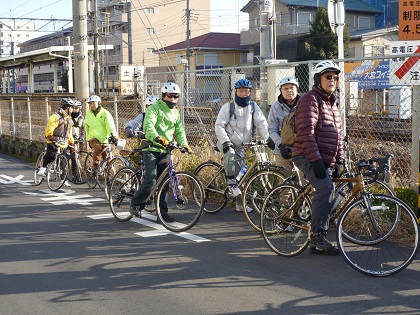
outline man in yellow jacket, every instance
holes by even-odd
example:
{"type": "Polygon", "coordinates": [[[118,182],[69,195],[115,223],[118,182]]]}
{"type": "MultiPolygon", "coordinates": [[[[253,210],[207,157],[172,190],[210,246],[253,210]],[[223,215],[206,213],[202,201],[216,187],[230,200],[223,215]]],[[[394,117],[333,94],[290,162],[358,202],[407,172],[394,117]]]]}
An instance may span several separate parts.
{"type": "Polygon", "coordinates": [[[86,139],[93,150],[93,158],[94,162],[93,169],[96,170],[100,161],[99,160],[102,151],[102,159],[107,158],[107,151],[104,151],[103,145],[109,143],[109,142],[116,143],[118,135],[116,129],[113,118],[109,111],[101,106],[101,98],[95,95],[89,96],[88,103],[90,108],[85,117],[85,123],[86,139]]]}
{"type": "MultiPolygon", "coordinates": [[[[47,140],[47,151],[45,155],[43,160],[43,164],[38,171],[38,176],[45,176],[46,166],[54,160],[59,147],[65,148],[69,145],[74,145],[74,140],[72,134],[72,129],[73,123],[71,117],[71,115],[77,105],[74,101],[68,98],[63,98],[61,101],[61,106],[59,110],[55,113],[51,115],[48,119],[47,125],[45,129],[45,136],[47,140]]],[[[65,186],[71,186],[66,180],[65,186]]]]}

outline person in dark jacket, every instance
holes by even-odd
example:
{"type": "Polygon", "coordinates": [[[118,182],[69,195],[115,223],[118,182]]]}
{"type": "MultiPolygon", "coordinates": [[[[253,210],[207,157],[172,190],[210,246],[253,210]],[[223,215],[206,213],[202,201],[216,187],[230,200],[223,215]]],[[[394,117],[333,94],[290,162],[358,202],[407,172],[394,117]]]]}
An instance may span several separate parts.
{"type": "Polygon", "coordinates": [[[343,162],[343,138],[341,117],[334,93],[337,88],[340,70],[335,62],[327,60],[317,63],[313,69],[314,79],[314,85],[311,90],[302,96],[296,109],[295,120],[295,128],[296,136],[293,148],[293,161],[299,169],[303,171],[309,181],[315,189],[312,202],[310,249],[310,253],[319,253],[333,255],[338,255],[339,251],[327,238],[328,227],[334,193],[332,178],[329,174],[328,169],[332,169],[332,177],[339,176],[341,166],[343,162]]]}

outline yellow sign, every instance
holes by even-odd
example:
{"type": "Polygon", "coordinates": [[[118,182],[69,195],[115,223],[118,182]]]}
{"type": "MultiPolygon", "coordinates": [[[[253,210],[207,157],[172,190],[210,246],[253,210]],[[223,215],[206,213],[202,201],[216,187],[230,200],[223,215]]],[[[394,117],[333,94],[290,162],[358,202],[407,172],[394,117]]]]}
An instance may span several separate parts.
{"type": "Polygon", "coordinates": [[[401,40],[420,40],[420,0],[399,0],[399,31],[398,38],[401,42],[401,40]]]}

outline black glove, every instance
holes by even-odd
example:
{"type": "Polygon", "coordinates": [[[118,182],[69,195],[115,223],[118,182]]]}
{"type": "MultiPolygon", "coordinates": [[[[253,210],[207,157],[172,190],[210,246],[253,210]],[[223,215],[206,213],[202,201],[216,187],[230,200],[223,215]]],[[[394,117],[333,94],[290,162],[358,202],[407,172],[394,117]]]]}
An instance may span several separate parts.
{"type": "Polygon", "coordinates": [[[318,160],[316,161],[311,163],[314,171],[314,174],[316,178],[321,179],[326,177],[326,169],[325,165],[322,160],[318,160]]]}
{"type": "Polygon", "coordinates": [[[281,156],[285,159],[289,159],[292,158],[292,148],[287,146],[281,146],[280,149],[281,156]]]}
{"type": "Polygon", "coordinates": [[[108,142],[113,144],[116,145],[118,141],[118,140],[112,133],[111,135],[108,139],[108,142]]]}
{"type": "Polygon", "coordinates": [[[337,162],[336,163],[334,166],[334,170],[332,174],[333,179],[334,178],[338,178],[342,175],[343,169],[343,165],[341,163],[337,162]]]}
{"type": "Polygon", "coordinates": [[[271,137],[269,137],[266,142],[267,146],[272,150],[276,149],[275,148],[275,144],[273,140],[272,141],[271,137]]]}
{"type": "Polygon", "coordinates": [[[229,141],[227,141],[223,143],[223,153],[225,154],[230,150],[228,149],[233,148],[233,144],[229,141]]]}

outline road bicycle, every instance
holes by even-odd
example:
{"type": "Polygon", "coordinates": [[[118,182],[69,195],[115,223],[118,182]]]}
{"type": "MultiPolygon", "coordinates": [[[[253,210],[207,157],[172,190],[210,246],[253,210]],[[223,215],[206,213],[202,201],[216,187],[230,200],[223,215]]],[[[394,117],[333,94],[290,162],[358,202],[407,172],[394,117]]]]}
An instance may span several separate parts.
{"type": "MultiPolygon", "coordinates": [[[[388,276],[399,272],[407,267],[415,257],[418,251],[419,234],[417,218],[411,209],[402,201],[391,195],[372,193],[366,190],[363,175],[360,170],[369,166],[366,162],[357,163],[357,173],[354,177],[333,179],[333,183],[352,183],[352,190],[339,202],[333,202],[333,211],[331,217],[331,225],[336,226],[336,234],[338,247],[345,260],[351,267],[360,272],[372,276],[388,276]]],[[[311,211],[310,213],[311,200],[309,196],[312,191],[310,183],[299,187],[288,184],[283,184],[270,192],[264,202],[261,215],[261,228],[263,237],[269,248],[279,255],[289,257],[295,256],[303,252],[309,244],[311,211]]],[[[365,173],[367,177],[376,175],[378,171],[370,167],[370,171],[365,173]]]]}
{"type": "MultiPolygon", "coordinates": [[[[253,152],[241,158],[236,158],[234,162],[245,161],[252,159],[252,163],[239,181],[238,187],[242,188],[242,209],[250,225],[258,231],[260,231],[260,210],[266,195],[275,187],[281,184],[290,174],[282,167],[274,165],[273,161],[270,161],[265,150],[266,146],[265,141],[256,141],[243,144],[253,152]],[[252,211],[244,211],[247,207],[252,209],[252,211]]],[[[201,164],[195,169],[194,174],[199,178],[203,185],[205,192],[206,205],[204,211],[208,213],[216,213],[222,210],[226,204],[234,199],[228,188],[224,166],[214,161],[209,161],[201,164]]],[[[216,152],[219,149],[215,148],[216,152]]]]}
{"type": "MultiPolygon", "coordinates": [[[[173,157],[172,151],[177,149],[184,153],[187,151],[175,142],[170,142],[166,147],[168,154],[168,165],[157,180],[156,184],[146,198],[146,203],[154,204],[154,211],[156,211],[159,222],[166,228],[171,231],[180,232],[190,229],[197,223],[204,209],[204,189],[199,179],[192,173],[183,171],[177,172],[175,168],[176,164],[173,157]],[[172,222],[163,218],[158,200],[162,198],[167,198],[168,214],[176,220],[172,222]]],[[[109,202],[111,211],[113,215],[118,221],[125,222],[131,220],[132,216],[130,213],[131,201],[139,187],[142,181],[143,169],[135,169],[128,167],[123,167],[117,172],[112,181],[109,191],[109,202]]],[[[144,209],[151,212],[150,205],[144,209]]]]}

